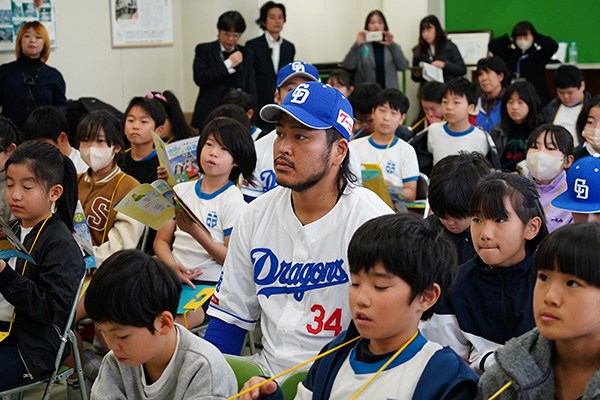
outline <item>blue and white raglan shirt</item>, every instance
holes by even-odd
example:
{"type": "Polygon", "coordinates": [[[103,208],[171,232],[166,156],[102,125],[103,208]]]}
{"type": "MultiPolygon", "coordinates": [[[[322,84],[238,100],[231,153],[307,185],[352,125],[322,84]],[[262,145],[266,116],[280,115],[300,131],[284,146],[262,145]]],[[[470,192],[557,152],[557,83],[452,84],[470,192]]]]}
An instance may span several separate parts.
{"type": "MultiPolygon", "coordinates": [[[[201,179],[195,181],[180,183],[174,189],[179,197],[183,199],[197,217],[203,222],[210,232],[211,238],[216,242],[224,245],[226,237],[230,235],[234,226],[243,210],[247,206],[240,191],[231,181],[212,194],[202,193],[201,188],[201,179]]],[[[221,264],[214,260],[202,246],[190,235],[177,227],[174,234],[175,236],[172,253],[175,260],[189,269],[202,268],[203,274],[198,278],[204,281],[218,282],[222,268],[221,264]]]]}
{"type": "Polygon", "coordinates": [[[417,181],[419,176],[419,170],[418,161],[415,150],[412,146],[394,135],[390,145],[380,145],[376,143],[371,136],[354,140],[350,142],[350,146],[359,156],[361,162],[365,164],[379,164],[381,168],[385,181],[390,183],[398,187],[403,187],[405,182],[417,181]]]}
{"type": "Polygon", "coordinates": [[[278,187],[254,201],[244,210],[233,231],[222,275],[208,310],[210,316],[245,330],[253,330],[260,317],[263,349],[259,361],[274,375],[317,355],[321,348],[348,326],[351,319],[348,300],[350,282],[347,249],[351,238],[358,227],[369,219],[393,212],[376,194],[367,189],[348,185],[332,210],[317,221],[304,225],[296,218],[291,201],[291,189],[278,187]]]}
{"type": "Polygon", "coordinates": [[[488,154],[490,147],[486,132],[477,127],[471,126],[466,131],[458,132],[451,131],[447,126],[447,122],[434,123],[428,128],[427,141],[427,146],[428,150],[433,156],[433,165],[437,164],[438,161],[447,156],[458,154],[460,150],[471,152],[478,151],[484,155],[488,154]]]}

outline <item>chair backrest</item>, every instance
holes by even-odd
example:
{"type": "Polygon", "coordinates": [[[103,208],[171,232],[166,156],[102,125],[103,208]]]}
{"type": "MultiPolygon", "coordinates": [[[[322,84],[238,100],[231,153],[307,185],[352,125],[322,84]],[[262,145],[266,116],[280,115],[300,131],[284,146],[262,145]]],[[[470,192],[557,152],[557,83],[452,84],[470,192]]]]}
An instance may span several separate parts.
{"type": "Polygon", "coordinates": [[[303,381],[307,374],[309,370],[302,370],[300,371],[296,371],[288,375],[284,381],[280,383],[280,388],[283,392],[284,400],[293,400],[295,397],[297,392],[298,384],[303,381]]]}
{"type": "Polygon", "coordinates": [[[427,199],[428,193],[429,182],[429,178],[423,173],[419,173],[418,181],[417,182],[416,199],[419,200],[427,199]]]}
{"type": "Polygon", "coordinates": [[[247,382],[251,377],[256,376],[263,376],[269,374],[263,368],[263,367],[251,359],[247,357],[236,356],[232,355],[224,355],[226,360],[232,369],[235,375],[238,385],[238,392],[241,390],[245,382],[247,382]]]}

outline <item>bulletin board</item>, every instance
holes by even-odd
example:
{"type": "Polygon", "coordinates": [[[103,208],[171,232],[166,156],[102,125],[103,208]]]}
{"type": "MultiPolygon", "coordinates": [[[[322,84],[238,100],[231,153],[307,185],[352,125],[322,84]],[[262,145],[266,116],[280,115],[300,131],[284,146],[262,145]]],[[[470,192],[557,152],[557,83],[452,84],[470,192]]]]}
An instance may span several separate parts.
{"type": "Polygon", "coordinates": [[[0,51],[15,51],[15,41],[19,30],[24,23],[32,21],[38,21],[42,23],[48,32],[52,48],[57,48],[57,31],[55,5],[55,0],[0,0],[0,51]]]}
{"type": "Polygon", "coordinates": [[[110,0],[112,33],[112,47],[143,46],[160,46],[173,44],[173,7],[172,0],[110,0]]]}

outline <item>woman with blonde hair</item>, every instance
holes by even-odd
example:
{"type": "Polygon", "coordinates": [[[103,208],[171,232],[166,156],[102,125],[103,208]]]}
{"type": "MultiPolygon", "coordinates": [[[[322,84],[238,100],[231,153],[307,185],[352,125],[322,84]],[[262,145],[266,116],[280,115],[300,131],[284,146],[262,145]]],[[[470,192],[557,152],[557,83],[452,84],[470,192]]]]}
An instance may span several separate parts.
{"type": "Polygon", "coordinates": [[[33,21],[22,24],[15,41],[15,53],[17,60],[0,66],[0,103],[3,115],[11,119],[18,127],[22,127],[30,114],[36,107],[44,105],[52,105],[57,107],[66,114],[67,108],[67,101],[65,95],[66,85],[61,73],[56,69],[45,64],[50,54],[50,41],[47,30],[40,22],[33,21]]]}

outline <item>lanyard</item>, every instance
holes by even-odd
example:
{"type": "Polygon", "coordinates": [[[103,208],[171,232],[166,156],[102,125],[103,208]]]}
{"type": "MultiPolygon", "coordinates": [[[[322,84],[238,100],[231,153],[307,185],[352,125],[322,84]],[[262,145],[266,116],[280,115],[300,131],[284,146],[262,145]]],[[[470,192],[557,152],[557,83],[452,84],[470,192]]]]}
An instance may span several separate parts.
{"type": "MultiPolygon", "coordinates": [[[[386,154],[391,144],[395,138],[395,136],[394,134],[388,143],[382,156],[378,164],[381,165],[381,163],[385,157],[386,154]]],[[[367,137],[367,140],[365,140],[356,146],[357,148],[359,147],[370,139],[373,135],[373,133],[367,137]]]]}
{"type": "MultiPolygon", "coordinates": [[[[12,311],[11,318],[8,331],[6,332],[0,332],[0,342],[7,338],[11,332],[14,320],[15,310],[14,306],[12,311]]],[[[51,213],[44,221],[37,234],[30,249],[29,250],[30,255],[34,247],[41,232],[49,218],[53,215],[51,213]]],[[[22,274],[23,276],[28,262],[26,259],[23,267],[22,274]]],[[[7,266],[5,268],[9,266],[7,264],[7,266]]]]}

